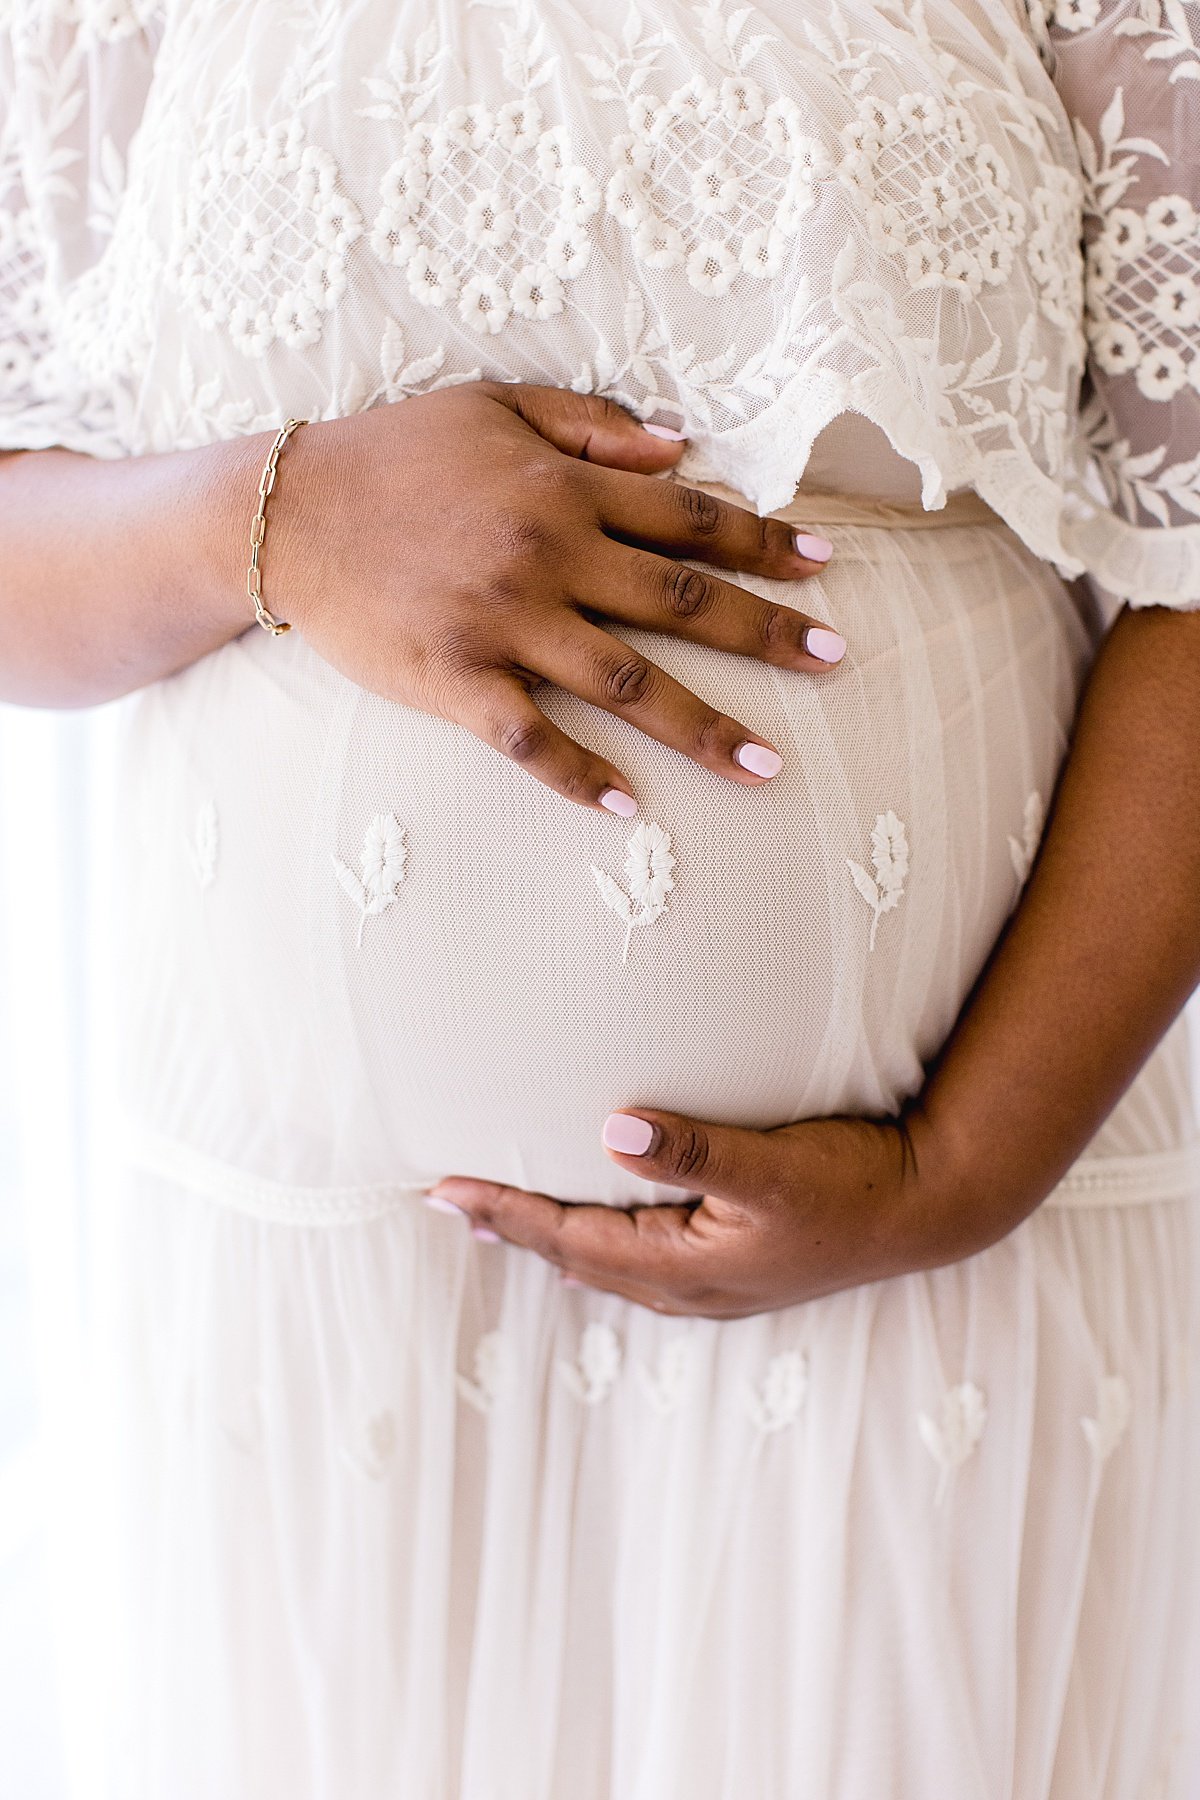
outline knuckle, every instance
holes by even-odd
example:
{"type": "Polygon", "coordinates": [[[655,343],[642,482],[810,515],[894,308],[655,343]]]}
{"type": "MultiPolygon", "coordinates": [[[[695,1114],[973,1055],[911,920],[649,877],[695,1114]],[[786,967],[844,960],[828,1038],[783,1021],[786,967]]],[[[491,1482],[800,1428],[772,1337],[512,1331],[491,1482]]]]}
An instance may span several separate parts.
{"type": "Polygon", "coordinates": [[[574,496],[579,491],[581,480],[579,465],[566,455],[558,454],[551,457],[538,467],[537,484],[542,495],[555,500],[574,496]]]}
{"type": "Polygon", "coordinates": [[[722,523],[723,509],[715,498],[701,490],[681,484],[675,487],[690,530],[699,536],[710,537],[719,531],[722,523]]]}
{"type": "Polygon", "coordinates": [[[544,754],[549,745],[549,730],[544,724],[536,720],[519,717],[505,720],[499,726],[496,739],[497,747],[506,755],[519,764],[527,764],[544,754]]]}
{"type": "Polygon", "coordinates": [[[706,712],[698,721],[692,733],[690,754],[697,760],[714,759],[725,759],[732,750],[732,740],[736,734],[730,723],[720,713],[706,712]]]}
{"type": "Polygon", "coordinates": [[[498,520],[496,542],[502,570],[513,570],[551,555],[554,549],[554,535],[544,519],[535,514],[522,512],[507,515],[498,520]]]}
{"type": "Polygon", "coordinates": [[[797,616],[784,607],[766,602],[757,615],[758,635],[764,651],[775,653],[796,648],[798,624],[797,616]]]}
{"type": "Polygon", "coordinates": [[[700,1126],[690,1122],[680,1127],[672,1136],[664,1165],[670,1174],[685,1178],[693,1176],[703,1169],[707,1161],[708,1147],[706,1135],[700,1126]]]}
{"type": "Polygon", "coordinates": [[[618,706],[635,706],[641,704],[652,694],[655,685],[653,667],[642,657],[632,654],[612,661],[602,672],[601,685],[604,696],[612,704],[618,706]]]}
{"type": "Polygon", "coordinates": [[[677,619],[695,619],[712,610],[716,591],[712,582],[700,572],[678,564],[668,566],[665,582],[665,599],[668,612],[677,619]]]}

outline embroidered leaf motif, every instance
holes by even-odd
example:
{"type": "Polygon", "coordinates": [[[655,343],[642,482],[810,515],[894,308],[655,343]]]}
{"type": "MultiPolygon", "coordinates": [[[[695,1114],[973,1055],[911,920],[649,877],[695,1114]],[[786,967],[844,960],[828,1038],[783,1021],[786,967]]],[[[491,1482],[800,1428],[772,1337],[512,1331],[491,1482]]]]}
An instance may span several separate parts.
{"type": "Polygon", "coordinates": [[[374,1481],[382,1480],[394,1455],[398,1439],[394,1416],[391,1411],[385,1409],[364,1420],[357,1435],[358,1442],[340,1447],[341,1460],[354,1472],[374,1481]]]}
{"type": "Polygon", "coordinates": [[[1045,820],[1045,808],[1039,792],[1035,791],[1028,796],[1024,809],[1022,837],[1019,841],[1010,834],[1008,841],[1012,862],[1019,886],[1023,887],[1029,875],[1038,850],[1045,820]]]}
{"type": "Polygon", "coordinates": [[[1125,1434],[1131,1417],[1132,1405],[1128,1382],[1120,1374],[1101,1377],[1098,1388],[1097,1413],[1095,1418],[1085,1417],[1081,1420],[1081,1427],[1099,1465],[1103,1465],[1116,1448],[1125,1434]]]}
{"type": "Polygon", "coordinates": [[[874,949],[879,917],[897,907],[903,895],[908,869],[909,852],[905,824],[890,810],[885,814],[878,815],[871,836],[874,878],[857,862],[847,858],[847,864],[857,891],[872,909],[873,916],[868,950],[874,949]]]}
{"type": "Polygon", "coordinates": [[[200,888],[205,889],[214,882],[219,850],[219,822],[215,804],[209,799],[198,810],[192,834],[185,842],[191,864],[200,888]]]}
{"type": "Polygon", "coordinates": [[[361,878],[334,854],[332,862],[338,881],[361,911],[357,943],[361,949],[366,917],[380,915],[399,898],[398,890],[406,875],[408,854],[405,830],[393,814],[379,814],[368,824],[360,857],[361,878]]]}
{"type": "Polygon", "coordinates": [[[639,1384],[646,1397],[661,1416],[666,1416],[678,1409],[684,1396],[691,1359],[691,1346],[685,1337],[677,1337],[664,1344],[659,1354],[656,1371],[644,1363],[639,1365],[637,1372],[639,1384]]]}
{"type": "Polygon", "coordinates": [[[792,1350],[776,1354],[769,1362],[765,1376],[758,1389],[747,1388],[747,1409],[753,1421],[763,1433],[777,1432],[792,1424],[798,1416],[807,1394],[808,1384],[808,1361],[802,1352],[792,1350]]]}
{"type": "Polygon", "coordinates": [[[560,1358],[559,1368],[563,1380],[576,1399],[585,1404],[597,1405],[607,1398],[614,1385],[621,1366],[621,1347],[615,1331],[608,1324],[593,1322],[587,1325],[581,1337],[579,1354],[575,1364],[560,1358]]]}
{"type": "Polygon", "coordinates": [[[644,822],[636,827],[628,842],[624,868],[629,886],[628,896],[618,885],[613,878],[592,864],[592,872],[603,901],[627,924],[623,960],[627,963],[633,925],[653,923],[666,909],[666,896],[674,887],[672,871],[676,865],[669,835],[654,823],[644,822]]]}
{"type": "Polygon", "coordinates": [[[987,1411],[984,1395],[978,1387],[968,1381],[949,1389],[942,1400],[939,1422],[923,1411],[918,1418],[919,1435],[941,1470],[934,1503],[940,1507],[947,1491],[950,1475],[968,1460],[981,1439],[987,1420],[987,1411]]]}
{"type": "Polygon", "coordinates": [[[506,1348],[501,1332],[494,1330],[481,1336],[476,1346],[473,1359],[474,1381],[459,1373],[456,1377],[458,1391],[463,1398],[478,1411],[485,1413],[491,1410],[502,1390],[506,1372],[506,1348]]]}

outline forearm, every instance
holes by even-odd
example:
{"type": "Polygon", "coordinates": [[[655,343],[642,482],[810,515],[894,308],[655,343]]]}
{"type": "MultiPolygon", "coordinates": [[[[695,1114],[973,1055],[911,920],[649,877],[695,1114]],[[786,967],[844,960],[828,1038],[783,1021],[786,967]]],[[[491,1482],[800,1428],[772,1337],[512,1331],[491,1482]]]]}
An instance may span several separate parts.
{"type": "Polygon", "coordinates": [[[965,1233],[965,1251],[996,1241],[1040,1202],[1078,1156],[1200,981],[1200,613],[1124,612],[1102,647],[1090,678],[1040,854],[1021,904],[929,1078],[911,1119],[913,1150],[946,1171],[958,1217],[941,1222],[951,1235],[965,1233]]]}
{"type": "Polygon", "coordinates": [[[87,705],[116,697],[182,668],[238,635],[253,620],[249,602],[229,574],[236,561],[230,535],[244,510],[247,538],[261,460],[259,438],[172,454],[106,461],[58,449],[0,455],[0,700],[51,706],[87,705]]]}

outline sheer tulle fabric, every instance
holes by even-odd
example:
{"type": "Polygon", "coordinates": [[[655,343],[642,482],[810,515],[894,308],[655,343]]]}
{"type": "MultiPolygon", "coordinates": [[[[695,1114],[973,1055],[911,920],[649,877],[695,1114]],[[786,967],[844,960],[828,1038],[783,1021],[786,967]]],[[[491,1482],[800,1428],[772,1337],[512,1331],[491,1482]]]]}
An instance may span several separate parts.
{"type": "Polygon", "coordinates": [[[998,1247],[961,1265],[735,1324],[669,1320],[597,1295],[568,1293],[538,1260],[474,1242],[464,1224],[410,1205],[372,1223],[321,1232],[252,1220],[148,1177],[129,1196],[128,1363],[143,1370],[130,1559],[141,1607],[130,1795],[214,1800],[711,1800],[968,1796],[973,1800],[1184,1800],[1192,1791],[1198,1548],[1190,1517],[1200,1471],[1194,1378],[1200,1262],[1195,1204],[1044,1210],[998,1247]]]}

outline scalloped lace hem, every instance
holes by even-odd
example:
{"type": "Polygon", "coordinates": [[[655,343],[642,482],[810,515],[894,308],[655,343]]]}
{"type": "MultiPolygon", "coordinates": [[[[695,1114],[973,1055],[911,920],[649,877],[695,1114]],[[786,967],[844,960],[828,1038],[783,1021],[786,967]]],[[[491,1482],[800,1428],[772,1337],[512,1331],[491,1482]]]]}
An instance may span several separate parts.
{"type": "Polygon", "coordinates": [[[686,480],[721,482],[742,492],[761,516],[786,506],[795,496],[819,434],[843,414],[856,413],[881,430],[898,456],[918,469],[923,507],[939,511],[952,491],[971,487],[1036,556],[1053,564],[1066,579],[1087,574],[1104,589],[1135,607],[1162,606],[1178,609],[1200,606],[1200,526],[1138,527],[1104,508],[1080,485],[1060,486],[1020,448],[982,452],[954,429],[941,428],[923,412],[912,395],[886,370],[854,378],[826,374],[804,378],[803,391],[789,390],[766,412],[732,431],[707,438],[688,450],[677,471],[686,480]]]}

